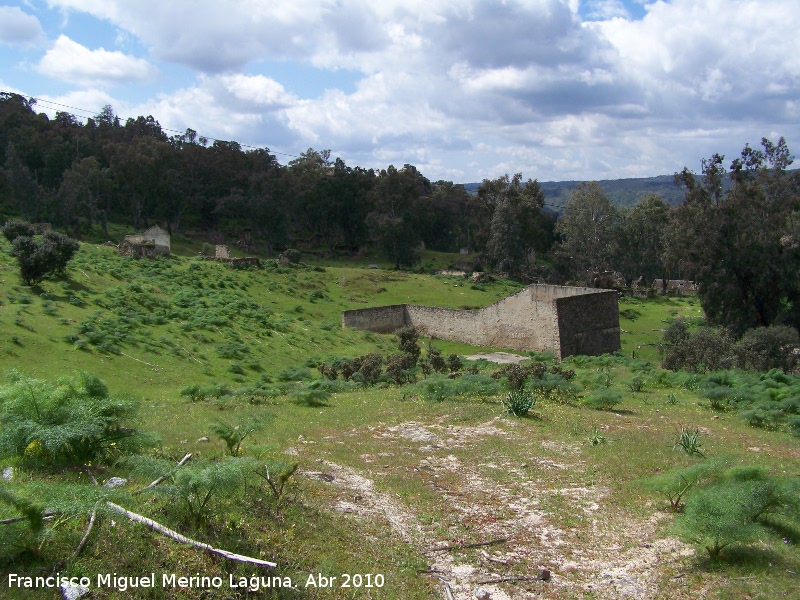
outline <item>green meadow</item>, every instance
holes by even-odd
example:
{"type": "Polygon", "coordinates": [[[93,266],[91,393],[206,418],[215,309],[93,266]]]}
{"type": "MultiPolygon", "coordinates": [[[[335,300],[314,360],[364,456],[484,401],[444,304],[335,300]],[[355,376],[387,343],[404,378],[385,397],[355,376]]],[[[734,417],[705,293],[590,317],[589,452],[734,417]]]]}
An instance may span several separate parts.
{"type": "MultiPolygon", "coordinates": [[[[800,405],[800,380],[781,373],[695,373],[663,371],[659,366],[662,331],[678,316],[694,328],[704,322],[697,298],[620,299],[621,353],[599,357],[571,357],[559,363],[546,353],[525,355],[530,372],[522,385],[534,402],[524,417],[511,416],[504,407],[516,373],[485,361],[465,361],[461,378],[409,370],[400,385],[383,375],[376,383],[323,377],[319,368],[376,352],[384,358],[399,351],[396,336],[341,329],[341,310],[406,302],[457,308],[485,306],[522,288],[520,284],[500,279],[478,285],[460,278],[365,268],[375,260],[321,261],[285,266],[264,259],[262,268],[235,269],[195,256],[199,249],[186,240],[182,256],[140,261],[119,257],[114,248],[83,243],[66,276],[32,288],[23,286],[4,240],[0,244],[0,357],[6,389],[36,401],[47,396],[48,385],[81,391],[99,387],[79,372],[93,373],[109,394],[137,408],[123,420],[124,430],[149,434],[133,454],[110,443],[96,459],[57,460],[42,437],[0,463],[12,473],[0,489],[16,500],[0,502],[0,519],[15,519],[30,505],[54,514],[37,529],[29,519],[0,525],[0,591],[8,598],[57,598],[57,590],[10,586],[10,575],[89,577],[93,598],[472,598],[480,587],[496,598],[769,598],[793,596],[800,567],[798,501],[800,439],[791,425],[800,405]],[[199,542],[278,564],[273,569],[232,561],[165,537],[108,509],[108,501],[147,517],[199,542]],[[731,490],[762,503],[738,521],[725,512],[705,514],[692,499],[706,493],[721,498],[731,490]],[[128,587],[135,578],[155,573],[156,587],[128,587]],[[163,575],[217,579],[182,586],[163,575]],[[128,480],[120,489],[103,487],[114,476],[128,480]],[[96,521],[86,536],[91,513],[96,521]]],[[[434,340],[419,340],[424,357],[436,346],[444,357],[496,350],[434,340]]],[[[422,264],[431,271],[459,258],[426,251],[422,264]]]]}

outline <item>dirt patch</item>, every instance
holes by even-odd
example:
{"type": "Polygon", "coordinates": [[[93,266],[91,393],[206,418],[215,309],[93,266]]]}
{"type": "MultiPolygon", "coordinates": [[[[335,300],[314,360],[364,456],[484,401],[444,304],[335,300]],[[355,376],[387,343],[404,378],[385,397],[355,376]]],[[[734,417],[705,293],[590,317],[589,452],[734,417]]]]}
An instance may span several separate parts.
{"type": "Polygon", "coordinates": [[[486,361],[498,364],[507,364],[520,363],[529,360],[529,357],[505,352],[495,352],[493,353],[481,353],[465,357],[466,359],[471,361],[486,360],[486,361]]]}
{"type": "MultiPolygon", "coordinates": [[[[438,523],[423,522],[411,507],[390,493],[379,490],[369,475],[330,461],[322,461],[324,472],[306,474],[341,490],[331,508],[349,518],[372,519],[385,523],[394,535],[410,545],[427,560],[428,568],[420,576],[433,577],[445,599],[449,591],[455,600],[471,600],[487,592],[491,600],[541,598],[592,598],[649,600],[664,597],[665,565],[678,565],[695,551],[676,539],[658,539],[656,534],[662,521],[670,516],[661,513],[642,523],[616,512],[609,487],[579,484],[575,474],[584,470],[580,445],[544,442],[540,448],[558,454],[558,462],[532,457],[522,468],[517,457],[494,456],[491,460],[469,463],[458,456],[466,445],[489,442],[493,436],[511,436],[500,418],[473,427],[409,422],[370,431],[386,443],[384,455],[408,456],[408,443],[419,444],[411,465],[399,467],[403,477],[415,477],[437,497],[425,511],[441,515],[438,523]],[[538,569],[547,568],[553,576],[547,581],[536,580],[538,569]],[[540,467],[558,471],[559,478],[541,477],[540,467]],[[467,547],[474,542],[488,542],[487,546],[467,547]]],[[[372,457],[362,456],[362,464],[369,469],[372,457]]],[[[384,475],[380,469],[371,476],[384,475]]]]}

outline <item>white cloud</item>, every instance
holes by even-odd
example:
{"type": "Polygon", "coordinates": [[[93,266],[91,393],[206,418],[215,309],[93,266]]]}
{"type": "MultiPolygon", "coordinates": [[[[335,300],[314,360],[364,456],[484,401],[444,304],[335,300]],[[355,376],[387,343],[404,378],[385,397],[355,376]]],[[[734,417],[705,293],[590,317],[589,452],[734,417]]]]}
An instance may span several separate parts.
{"type": "Polygon", "coordinates": [[[102,86],[117,83],[148,80],[154,76],[156,70],[145,60],[116,51],[108,51],[102,48],[90,50],[62,34],[39,62],[38,69],[40,73],[60,80],[83,85],[98,85],[102,86]]]}
{"type": "Polygon", "coordinates": [[[12,45],[24,45],[33,44],[41,41],[44,37],[43,31],[37,18],[24,12],[19,7],[0,6],[0,43],[12,45]]]}
{"type": "MultiPolygon", "coordinates": [[[[497,177],[499,168],[541,178],[596,178],[673,172],[717,151],[732,153],[774,131],[800,142],[798,103],[800,96],[800,4],[767,0],[634,0],[645,7],[645,17],[635,20],[620,0],[380,0],[289,0],[222,2],[211,0],[47,0],[52,7],[92,14],[147,46],[151,59],[182,65],[196,72],[195,84],[165,91],[138,108],[179,129],[190,127],[208,135],[268,145],[285,144],[284,149],[297,152],[311,146],[330,148],[371,167],[383,161],[414,162],[431,178],[457,174],[497,177]],[[362,73],[353,91],[332,87],[317,98],[300,98],[287,91],[293,87],[260,66],[280,61],[362,73]]],[[[153,71],[146,60],[117,52],[91,51],[62,37],[39,65],[46,75],[100,86],[102,82],[146,79],[153,71]]]]}
{"type": "Polygon", "coordinates": [[[250,76],[239,74],[223,75],[219,79],[225,90],[234,98],[257,110],[273,110],[279,108],[286,108],[296,103],[296,98],[286,92],[282,84],[262,75],[250,76]]]}

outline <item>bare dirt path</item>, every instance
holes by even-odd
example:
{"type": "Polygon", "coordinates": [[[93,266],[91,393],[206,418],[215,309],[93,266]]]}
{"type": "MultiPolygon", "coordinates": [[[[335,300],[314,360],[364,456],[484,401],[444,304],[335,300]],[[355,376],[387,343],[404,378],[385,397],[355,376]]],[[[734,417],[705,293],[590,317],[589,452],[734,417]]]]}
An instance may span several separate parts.
{"type": "Polygon", "coordinates": [[[393,535],[399,537],[427,559],[428,568],[420,576],[433,577],[441,586],[441,597],[455,600],[549,598],[631,598],[639,600],[682,597],[680,563],[695,552],[680,541],[656,536],[660,521],[669,517],[659,512],[646,522],[632,522],[629,516],[619,515],[609,501],[610,490],[602,485],[578,485],[572,474],[582,469],[581,445],[541,442],[530,454],[530,465],[500,456],[473,464],[459,457],[460,449],[511,437],[513,424],[500,418],[475,426],[410,422],[373,428],[370,434],[385,443],[386,454],[415,452],[406,472],[435,494],[434,506],[426,506],[425,512],[442,515],[437,523],[424,522],[414,509],[381,487],[380,457],[361,455],[362,469],[320,459],[319,471],[307,472],[307,476],[322,480],[338,490],[336,503],[331,508],[355,519],[372,519],[387,525],[393,535]]]}

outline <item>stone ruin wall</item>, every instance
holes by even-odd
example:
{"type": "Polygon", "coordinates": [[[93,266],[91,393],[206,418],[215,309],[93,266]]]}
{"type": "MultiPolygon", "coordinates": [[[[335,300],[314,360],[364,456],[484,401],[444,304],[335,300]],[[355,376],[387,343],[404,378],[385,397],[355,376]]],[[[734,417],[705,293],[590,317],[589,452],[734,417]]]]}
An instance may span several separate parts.
{"type": "Polygon", "coordinates": [[[553,350],[558,359],[573,354],[600,354],[620,349],[618,306],[616,291],[544,285],[533,285],[480,310],[461,310],[411,305],[399,305],[344,311],[342,318],[343,326],[389,334],[404,325],[414,326],[422,336],[467,343],[472,345],[487,346],[523,351],[538,351],[553,350]]]}
{"type": "Polygon", "coordinates": [[[587,294],[563,297],[556,300],[558,317],[559,344],[561,357],[572,355],[598,355],[615,351],[621,348],[618,299],[617,293],[613,291],[601,293],[587,294]]]}
{"type": "Polygon", "coordinates": [[[392,305],[379,307],[343,311],[342,318],[343,327],[348,327],[356,329],[373,331],[379,333],[392,333],[405,325],[405,305],[392,305]]]}

